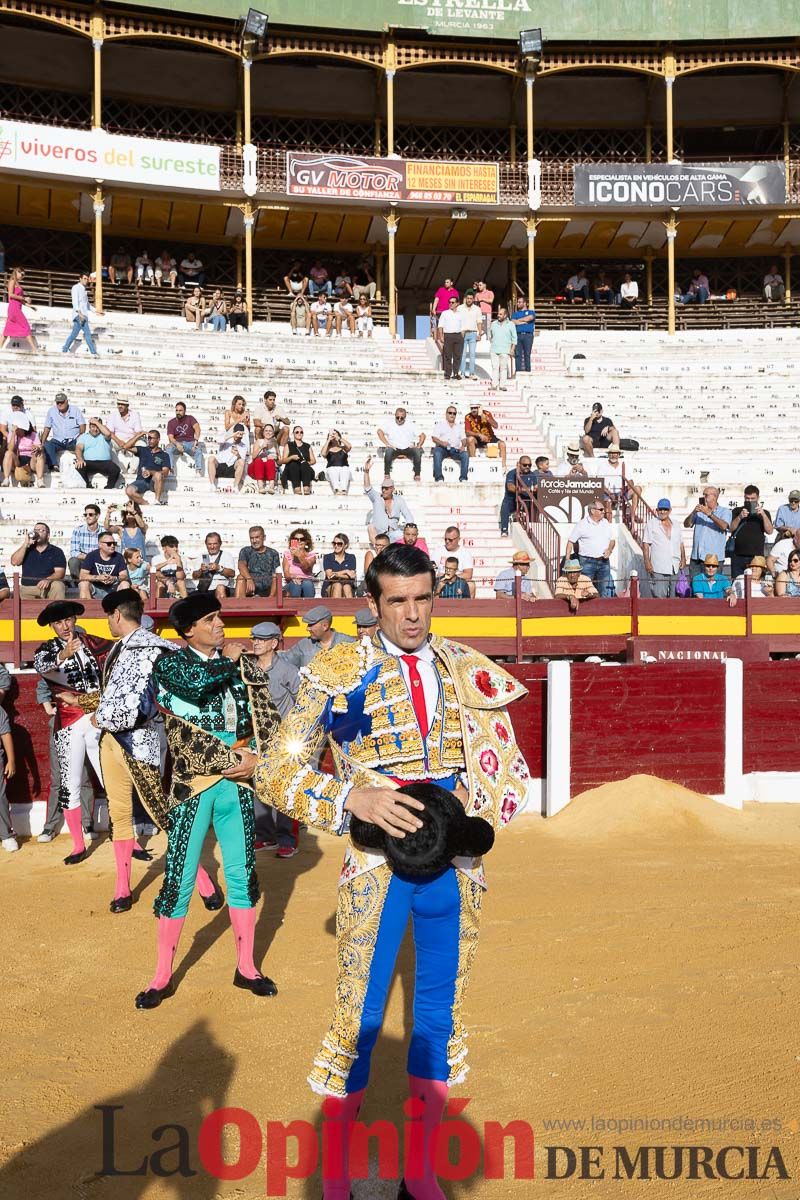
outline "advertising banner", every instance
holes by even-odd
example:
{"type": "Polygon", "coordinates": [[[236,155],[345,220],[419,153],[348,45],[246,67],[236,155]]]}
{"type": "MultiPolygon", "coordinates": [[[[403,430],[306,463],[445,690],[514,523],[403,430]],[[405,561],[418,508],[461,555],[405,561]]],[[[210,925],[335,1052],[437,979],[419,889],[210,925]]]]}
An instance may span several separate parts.
{"type": "Polygon", "coordinates": [[[604,163],[581,164],[574,167],[574,203],[578,206],[657,208],[685,206],[731,208],[784,204],[786,197],[784,163],[775,161],[763,162],[730,162],[715,164],[626,164],[604,163]]]}
{"type": "Polygon", "coordinates": [[[603,477],[587,477],[585,478],[544,478],[540,480],[537,489],[537,497],[546,514],[558,523],[563,522],[574,523],[581,519],[593,502],[601,497],[605,491],[603,477]]]}
{"type": "Polygon", "coordinates": [[[288,152],[287,157],[287,191],[288,195],[373,200],[400,203],[407,201],[455,204],[471,203],[497,204],[499,194],[499,173],[497,164],[407,160],[374,157],[288,152]]]}
{"type": "Polygon", "coordinates": [[[220,147],[115,135],[101,130],[80,130],[4,120],[0,124],[0,172],[12,171],[94,181],[115,182],[171,189],[220,191],[220,147]]]}

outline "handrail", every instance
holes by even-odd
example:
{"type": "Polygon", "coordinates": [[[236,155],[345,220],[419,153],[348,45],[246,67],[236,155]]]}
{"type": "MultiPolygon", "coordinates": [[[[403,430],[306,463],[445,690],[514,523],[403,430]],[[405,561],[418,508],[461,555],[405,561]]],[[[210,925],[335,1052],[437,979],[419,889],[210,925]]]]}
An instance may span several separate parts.
{"type": "Polygon", "coordinates": [[[638,546],[643,549],[642,534],[644,527],[649,519],[655,516],[655,510],[651,508],[643,498],[640,492],[629,487],[623,468],[623,489],[621,501],[623,522],[638,546]]]}

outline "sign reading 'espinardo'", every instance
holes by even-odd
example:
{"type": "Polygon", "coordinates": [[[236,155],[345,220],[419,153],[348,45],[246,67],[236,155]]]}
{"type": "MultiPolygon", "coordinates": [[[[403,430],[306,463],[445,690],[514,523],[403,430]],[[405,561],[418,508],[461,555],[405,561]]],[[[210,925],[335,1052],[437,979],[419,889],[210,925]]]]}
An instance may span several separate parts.
{"type": "Polygon", "coordinates": [[[626,164],[598,163],[577,165],[574,169],[575,205],[613,207],[661,208],[676,206],[719,207],[723,208],[783,204],[786,198],[784,165],[780,162],[740,162],[717,164],[626,164]]]}

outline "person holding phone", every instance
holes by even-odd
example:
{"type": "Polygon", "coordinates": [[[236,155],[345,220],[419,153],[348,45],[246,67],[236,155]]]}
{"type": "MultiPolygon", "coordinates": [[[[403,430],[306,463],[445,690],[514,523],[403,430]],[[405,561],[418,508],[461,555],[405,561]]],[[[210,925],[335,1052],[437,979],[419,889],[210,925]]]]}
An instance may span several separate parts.
{"type": "Polygon", "coordinates": [[[691,579],[704,572],[707,556],[715,556],[721,563],[726,557],[726,545],[731,517],[731,510],[719,504],[719,488],[709,485],[704,487],[702,495],[695,507],[688,514],[683,522],[684,528],[693,530],[693,537],[689,568],[691,579]]]}
{"type": "Polygon", "coordinates": [[[755,485],[748,485],[744,492],[744,504],[733,511],[730,527],[730,532],[733,538],[733,552],[731,556],[731,576],[734,580],[740,576],[749,565],[754,557],[763,557],[765,552],[765,539],[774,529],[770,513],[761,505],[759,488],[755,485]]]}

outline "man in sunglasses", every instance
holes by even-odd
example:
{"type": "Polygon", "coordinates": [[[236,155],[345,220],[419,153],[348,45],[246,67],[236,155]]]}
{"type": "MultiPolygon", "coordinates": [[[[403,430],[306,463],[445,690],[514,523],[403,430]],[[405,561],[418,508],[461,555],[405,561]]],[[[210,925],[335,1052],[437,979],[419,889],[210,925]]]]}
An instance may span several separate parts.
{"type": "Polygon", "coordinates": [[[433,449],[433,465],[434,481],[439,484],[444,482],[442,466],[445,458],[451,458],[459,463],[460,473],[459,478],[462,483],[468,481],[469,457],[467,447],[467,440],[461,429],[456,423],[457,411],[454,405],[449,405],[446,411],[445,419],[438,422],[432,435],[433,449]]]}

